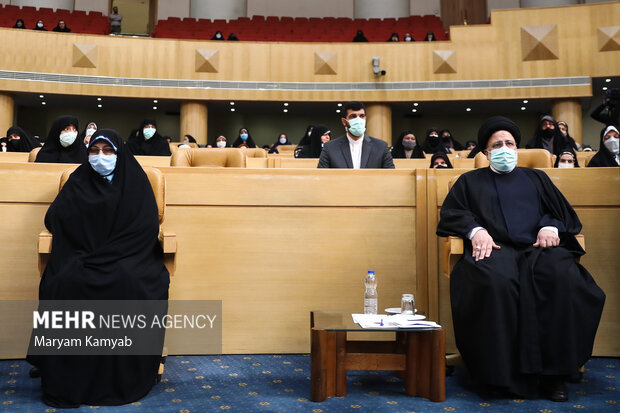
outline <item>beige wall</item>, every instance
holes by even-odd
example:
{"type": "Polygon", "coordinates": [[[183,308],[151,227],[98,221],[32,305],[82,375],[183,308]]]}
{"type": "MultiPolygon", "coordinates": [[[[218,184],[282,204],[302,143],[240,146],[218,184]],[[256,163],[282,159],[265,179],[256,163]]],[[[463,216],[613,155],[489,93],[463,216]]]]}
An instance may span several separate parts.
{"type": "Polygon", "coordinates": [[[137,34],[148,34],[149,12],[149,1],[121,0],[114,0],[113,4],[119,8],[119,14],[123,14],[123,19],[121,25],[122,33],[137,34]]]}

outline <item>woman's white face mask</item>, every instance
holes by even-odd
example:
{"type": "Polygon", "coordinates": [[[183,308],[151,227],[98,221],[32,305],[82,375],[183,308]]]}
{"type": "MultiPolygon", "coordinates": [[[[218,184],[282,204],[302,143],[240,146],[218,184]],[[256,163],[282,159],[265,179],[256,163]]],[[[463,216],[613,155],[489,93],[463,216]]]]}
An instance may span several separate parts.
{"type": "Polygon", "coordinates": [[[78,134],[76,130],[71,132],[67,132],[61,133],[59,137],[60,143],[65,148],[71,145],[75,142],[76,139],[78,134]]]}

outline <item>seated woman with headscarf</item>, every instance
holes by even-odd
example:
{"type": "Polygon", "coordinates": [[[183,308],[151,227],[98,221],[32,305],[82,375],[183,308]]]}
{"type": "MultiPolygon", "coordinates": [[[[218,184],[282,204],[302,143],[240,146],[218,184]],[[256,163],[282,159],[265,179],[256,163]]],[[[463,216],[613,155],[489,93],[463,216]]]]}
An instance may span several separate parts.
{"type": "Polygon", "coordinates": [[[7,152],[29,152],[33,149],[41,146],[39,142],[38,142],[25,131],[21,128],[17,126],[13,126],[7,130],[6,134],[7,144],[7,152]]]}
{"type": "Polygon", "coordinates": [[[395,159],[400,158],[404,159],[425,158],[424,152],[419,144],[418,146],[415,134],[411,131],[405,129],[399,136],[391,151],[392,157],[395,159]]]}
{"type": "MultiPolygon", "coordinates": [[[[47,211],[44,224],[53,235],[52,253],[40,282],[39,300],[168,300],[169,274],[164,265],[162,249],[158,241],[159,228],[158,209],[153,190],[145,173],[115,130],[103,129],[93,134],[88,150],[88,158],[71,175],[47,211]]],[[[156,382],[161,355],[30,355],[27,360],[40,369],[43,401],[52,407],[73,408],[82,405],[118,405],[133,402],[145,396],[156,382]]]]}
{"type": "Polygon", "coordinates": [[[95,122],[90,122],[86,127],[84,131],[83,131],[78,135],[78,139],[82,141],[86,147],[87,145],[88,147],[90,140],[91,136],[95,133],[98,128],[95,122]]]}
{"type": "Polygon", "coordinates": [[[26,27],[23,19],[19,18],[16,22],[13,28],[20,29],[26,29],[26,27]]]}
{"type": "Polygon", "coordinates": [[[278,139],[271,147],[268,153],[279,153],[277,148],[281,145],[292,145],[292,141],[291,143],[285,133],[280,133],[278,139]]]}
{"type": "Polygon", "coordinates": [[[436,169],[441,168],[447,168],[452,169],[453,167],[451,163],[447,154],[439,152],[439,153],[434,154],[431,158],[429,169],[430,168],[436,169]]]}
{"type": "Polygon", "coordinates": [[[193,143],[197,145],[198,145],[197,141],[196,140],[192,135],[186,134],[183,138],[183,143],[186,144],[193,143]]]}
{"type": "Polygon", "coordinates": [[[324,144],[331,140],[331,131],[324,125],[317,125],[313,127],[310,137],[310,141],[309,144],[303,146],[298,154],[297,158],[319,158],[324,144]]]}
{"type": "Polygon", "coordinates": [[[449,129],[444,129],[439,132],[440,138],[441,136],[442,143],[446,149],[446,152],[451,153],[455,151],[459,151],[463,150],[463,146],[457,141],[453,137],[449,129]]]}
{"type": "Polygon", "coordinates": [[[593,156],[587,166],[588,167],[616,167],[620,166],[619,141],[619,130],[614,126],[607,126],[601,130],[600,146],[597,154],[593,156]]]}
{"type": "Polygon", "coordinates": [[[443,146],[439,137],[438,129],[432,127],[427,130],[426,139],[422,146],[423,151],[427,154],[434,154],[440,152],[447,153],[445,147],[443,146]]]}
{"type": "Polygon", "coordinates": [[[248,129],[246,128],[241,128],[239,131],[239,135],[238,137],[234,142],[232,146],[236,148],[244,147],[251,148],[256,148],[256,145],[248,129]]]}
{"type": "Polygon", "coordinates": [[[155,119],[144,119],[142,122],[135,135],[129,138],[127,144],[129,151],[134,155],[161,156],[171,156],[170,147],[168,141],[157,132],[157,125],[155,119]]]}
{"type": "Polygon", "coordinates": [[[37,155],[35,162],[56,163],[82,163],[86,161],[87,157],[86,149],[82,141],[77,139],[79,125],[77,119],[72,116],[61,116],[54,121],[48,134],[44,145],[37,155]]]}
{"type": "Polygon", "coordinates": [[[575,153],[572,148],[568,147],[563,150],[559,156],[557,156],[554,164],[554,168],[579,168],[579,164],[575,153]]]}

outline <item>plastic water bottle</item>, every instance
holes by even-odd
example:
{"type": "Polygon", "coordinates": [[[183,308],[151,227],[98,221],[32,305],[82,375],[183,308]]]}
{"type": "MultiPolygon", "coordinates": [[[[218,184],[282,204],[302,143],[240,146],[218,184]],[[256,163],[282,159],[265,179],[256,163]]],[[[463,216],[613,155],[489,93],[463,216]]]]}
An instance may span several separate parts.
{"type": "Polygon", "coordinates": [[[365,284],[366,288],[364,296],[364,314],[377,314],[378,306],[377,283],[374,271],[369,270],[366,276],[365,280],[365,284]]]}

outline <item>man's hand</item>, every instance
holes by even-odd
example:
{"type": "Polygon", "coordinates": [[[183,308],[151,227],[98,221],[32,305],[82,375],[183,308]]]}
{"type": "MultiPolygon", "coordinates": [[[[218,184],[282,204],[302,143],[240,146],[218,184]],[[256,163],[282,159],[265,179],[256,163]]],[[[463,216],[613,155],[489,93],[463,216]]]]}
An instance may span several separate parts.
{"type": "Polygon", "coordinates": [[[536,243],[532,245],[535,247],[541,247],[545,248],[549,247],[558,246],[560,242],[559,237],[552,231],[546,230],[542,230],[538,232],[536,243]]]}
{"type": "Polygon", "coordinates": [[[475,259],[476,262],[481,259],[490,257],[491,253],[493,249],[501,249],[501,247],[495,244],[492,238],[486,230],[481,229],[473,236],[471,240],[473,249],[472,255],[475,259]]]}

